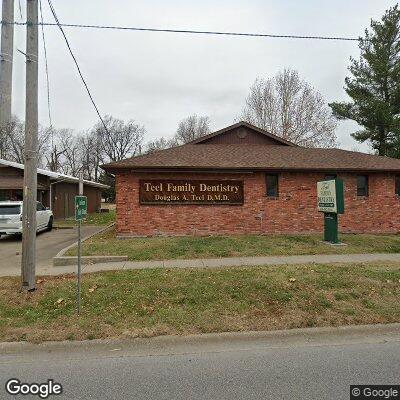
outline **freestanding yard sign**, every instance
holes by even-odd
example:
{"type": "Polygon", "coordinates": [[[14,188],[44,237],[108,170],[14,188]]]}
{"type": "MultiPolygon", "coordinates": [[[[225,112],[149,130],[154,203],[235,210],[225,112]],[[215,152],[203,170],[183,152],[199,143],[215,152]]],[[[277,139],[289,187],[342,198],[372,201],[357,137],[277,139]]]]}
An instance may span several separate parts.
{"type": "MultiPolygon", "coordinates": [[[[75,218],[78,223],[78,268],[77,275],[78,279],[77,286],[77,311],[78,315],[80,314],[81,296],[81,221],[86,218],[87,214],[87,197],[80,195],[75,197],[75,218]]],[[[79,191],[82,192],[81,188],[79,191]]]]}
{"type": "Polygon", "coordinates": [[[339,243],[338,236],[338,214],[344,214],[344,188],[343,181],[339,179],[334,179],[332,180],[326,180],[317,182],[318,211],[325,213],[324,214],[324,241],[336,244],[339,243]]]}

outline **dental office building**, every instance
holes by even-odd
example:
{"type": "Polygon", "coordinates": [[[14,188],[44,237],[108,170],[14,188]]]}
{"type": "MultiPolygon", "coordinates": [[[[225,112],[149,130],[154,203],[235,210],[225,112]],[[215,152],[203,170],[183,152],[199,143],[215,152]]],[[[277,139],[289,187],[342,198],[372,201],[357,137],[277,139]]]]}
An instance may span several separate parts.
{"type": "Polygon", "coordinates": [[[102,166],[105,170],[116,175],[117,235],[123,237],[169,235],[207,235],[301,233],[323,232],[324,221],[323,214],[317,211],[317,196],[316,189],[318,181],[337,177],[343,179],[345,190],[345,213],[339,217],[339,232],[356,233],[400,233],[400,160],[345,150],[301,147],[244,122],[240,122],[184,145],[131,158],[102,166]]]}

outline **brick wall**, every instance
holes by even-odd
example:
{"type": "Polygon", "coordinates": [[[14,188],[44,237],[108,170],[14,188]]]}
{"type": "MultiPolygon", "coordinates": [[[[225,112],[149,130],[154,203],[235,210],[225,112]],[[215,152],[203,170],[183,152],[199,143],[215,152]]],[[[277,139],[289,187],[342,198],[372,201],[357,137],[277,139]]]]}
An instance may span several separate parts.
{"type": "MultiPolygon", "coordinates": [[[[306,233],[323,231],[323,214],[316,211],[316,182],[325,178],[324,173],[291,173],[283,172],[279,174],[279,198],[273,199],[265,197],[265,173],[235,174],[186,174],[178,173],[158,174],[122,172],[117,175],[116,185],[117,191],[117,232],[119,236],[178,235],[207,235],[230,234],[306,233]],[[243,206],[209,205],[139,205],[139,180],[147,178],[192,179],[210,179],[243,180],[245,200],[243,206]]],[[[369,174],[369,198],[358,198],[356,194],[356,174],[339,174],[338,177],[344,179],[345,189],[345,214],[339,217],[341,232],[355,232],[393,233],[400,232],[400,199],[394,194],[394,174],[369,174]]]]}

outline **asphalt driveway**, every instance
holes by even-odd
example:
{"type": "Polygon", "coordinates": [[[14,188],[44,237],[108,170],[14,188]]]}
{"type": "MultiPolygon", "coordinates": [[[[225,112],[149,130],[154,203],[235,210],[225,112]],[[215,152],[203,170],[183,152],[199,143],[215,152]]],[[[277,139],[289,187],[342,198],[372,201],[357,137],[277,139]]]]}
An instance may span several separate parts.
{"type": "MultiPolygon", "coordinates": [[[[37,267],[48,267],[52,266],[52,258],[61,250],[77,241],[77,228],[75,227],[72,229],[55,229],[50,232],[45,232],[37,234],[37,267]]],[[[0,272],[11,271],[16,269],[20,270],[21,260],[21,249],[22,245],[21,238],[11,235],[9,235],[0,237],[0,272]]],[[[83,238],[98,232],[105,227],[101,226],[82,226],[82,236],[83,238]]]]}

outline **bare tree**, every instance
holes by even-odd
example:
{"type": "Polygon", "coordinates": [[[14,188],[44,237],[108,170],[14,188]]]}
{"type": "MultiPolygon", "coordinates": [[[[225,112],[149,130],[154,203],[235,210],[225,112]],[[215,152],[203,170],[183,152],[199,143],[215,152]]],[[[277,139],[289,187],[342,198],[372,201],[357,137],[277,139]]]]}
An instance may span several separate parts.
{"type": "Polygon", "coordinates": [[[110,116],[105,116],[103,119],[107,129],[107,131],[100,121],[95,127],[95,131],[103,154],[103,158],[102,162],[113,161],[118,161],[123,159],[140,153],[145,131],[144,127],[137,124],[132,120],[125,122],[110,116]]]}
{"type": "Polygon", "coordinates": [[[61,170],[61,168],[63,161],[62,157],[64,153],[64,149],[59,147],[57,143],[54,143],[51,147],[49,153],[45,154],[46,162],[46,166],[50,171],[57,172],[61,170]]]}
{"type": "MultiPolygon", "coordinates": [[[[14,128],[10,131],[8,135],[9,141],[9,152],[7,158],[13,161],[20,163],[24,163],[24,152],[25,130],[25,125],[17,119],[14,128]]],[[[50,133],[49,129],[43,128],[39,126],[38,139],[38,165],[43,167],[43,159],[48,147],[48,141],[50,133]]]]}
{"type": "Polygon", "coordinates": [[[100,177],[103,171],[101,170],[100,166],[103,162],[104,157],[103,156],[103,149],[101,141],[101,139],[97,134],[96,132],[92,133],[94,137],[94,155],[93,159],[94,167],[93,165],[94,179],[97,181],[100,177]]]}
{"type": "MultiPolygon", "coordinates": [[[[109,116],[105,116],[107,131],[102,124],[98,124],[90,131],[75,133],[70,129],[39,128],[38,165],[52,171],[75,176],[82,170],[86,179],[99,180],[103,174],[100,168],[101,164],[111,161],[118,161],[132,155],[140,153],[145,129],[132,121],[125,122],[109,116]]],[[[0,157],[20,163],[24,163],[24,123],[15,118],[10,125],[0,131],[0,157]]]]}
{"type": "Polygon", "coordinates": [[[166,139],[162,136],[161,138],[151,141],[146,144],[146,153],[152,153],[156,151],[165,149],[176,146],[177,144],[175,139],[174,138],[170,139],[166,139]]]}
{"type": "Polygon", "coordinates": [[[187,143],[198,138],[210,133],[210,121],[208,116],[198,116],[194,114],[180,121],[175,136],[174,134],[174,139],[177,145],[187,143]]]}
{"type": "Polygon", "coordinates": [[[300,78],[298,72],[290,69],[285,69],[274,77],[270,79],[257,79],[251,87],[241,117],[244,120],[280,137],[306,147],[333,147],[337,144],[335,132],[337,123],[321,94],[300,78]]]}
{"type": "Polygon", "coordinates": [[[0,158],[4,159],[8,159],[10,157],[11,147],[10,137],[13,135],[14,130],[16,130],[18,125],[19,121],[17,117],[13,116],[11,120],[7,125],[3,126],[0,127],[0,158]]]}
{"type": "MultiPolygon", "coordinates": [[[[42,168],[46,166],[46,156],[51,148],[50,143],[51,145],[50,136],[51,138],[51,133],[52,131],[50,127],[43,127],[39,126],[38,139],[38,166],[42,168]]],[[[24,130],[25,132],[25,127],[24,130]]]]}
{"type": "Polygon", "coordinates": [[[57,130],[52,127],[48,127],[49,135],[49,144],[46,149],[44,153],[44,157],[46,161],[46,168],[53,172],[57,172],[61,171],[61,167],[63,162],[64,147],[63,149],[60,142],[58,139],[59,134],[57,130]]]}
{"type": "Polygon", "coordinates": [[[12,129],[7,129],[8,141],[8,151],[7,158],[12,161],[20,163],[24,163],[24,157],[23,153],[24,147],[24,124],[16,118],[12,127],[12,129]]]}
{"type": "Polygon", "coordinates": [[[152,153],[156,151],[162,150],[173,147],[188,143],[198,138],[210,133],[210,126],[209,128],[210,121],[208,116],[200,116],[200,117],[195,114],[187,117],[180,121],[176,132],[172,138],[168,139],[162,137],[149,142],[146,145],[146,153],[152,153]]]}
{"type": "Polygon", "coordinates": [[[48,147],[45,157],[47,162],[46,167],[52,171],[59,172],[76,176],[81,169],[85,179],[93,180],[97,180],[99,175],[96,172],[96,168],[99,168],[100,163],[98,153],[98,142],[96,134],[90,131],[82,132],[75,134],[71,129],[52,129],[53,136],[51,142],[51,146],[48,147]]]}
{"type": "Polygon", "coordinates": [[[60,170],[62,173],[74,176],[77,176],[81,168],[81,151],[78,137],[74,135],[72,129],[61,129],[57,131],[57,142],[58,140],[60,151],[62,148],[63,154],[60,170]]]}
{"type": "Polygon", "coordinates": [[[81,161],[82,171],[85,178],[90,180],[95,179],[95,174],[96,176],[95,170],[97,165],[98,155],[97,140],[96,135],[89,131],[87,132],[82,132],[78,137],[78,142],[81,152],[81,161]]]}
{"type": "Polygon", "coordinates": [[[96,127],[89,131],[82,132],[78,135],[78,139],[81,150],[81,162],[84,175],[86,179],[93,180],[97,181],[100,178],[102,171],[100,167],[101,164],[107,162],[108,160],[104,152],[103,146],[101,141],[102,137],[96,130],[97,124],[96,127]]]}
{"type": "Polygon", "coordinates": [[[4,127],[0,127],[0,158],[5,160],[8,156],[10,148],[9,137],[9,132],[10,128],[8,125],[7,127],[3,126],[4,127]]]}

